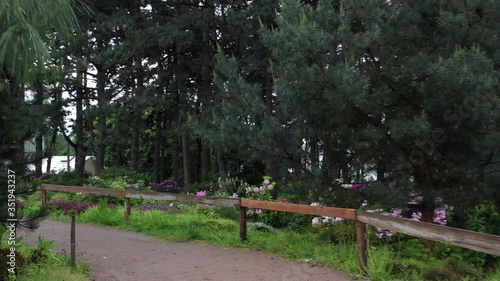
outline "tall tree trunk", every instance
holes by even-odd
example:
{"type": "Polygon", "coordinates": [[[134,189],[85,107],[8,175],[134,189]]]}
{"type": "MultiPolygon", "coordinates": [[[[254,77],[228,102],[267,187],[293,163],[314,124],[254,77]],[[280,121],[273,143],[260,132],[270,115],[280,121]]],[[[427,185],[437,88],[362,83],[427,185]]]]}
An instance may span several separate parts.
{"type": "Polygon", "coordinates": [[[224,153],[220,148],[216,148],[215,153],[217,162],[217,166],[219,171],[219,175],[221,180],[224,180],[228,178],[228,173],[226,165],[224,158],[224,153]]]}
{"type": "Polygon", "coordinates": [[[85,97],[84,90],[85,85],[83,85],[82,77],[83,73],[78,65],[77,78],[78,88],[76,91],[76,131],[75,129],[76,137],[76,142],[75,165],[75,169],[77,177],[83,177],[84,173],[86,152],[85,153],[84,140],[83,117],[83,101],[85,97]]]}
{"type": "Polygon", "coordinates": [[[132,134],[131,155],[131,164],[130,169],[133,171],[137,171],[138,169],[139,155],[139,140],[140,134],[138,126],[134,122],[132,130],[132,134]]]}
{"type": "Polygon", "coordinates": [[[123,166],[123,149],[121,145],[119,143],[116,147],[115,154],[115,165],[119,167],[123,166]]]}
{"type": "Polygon", "coordinates": [[[172,151],[171,157],[172,157],[171,161],[172,177],[174,179],[179,179],[181,176],[181,167],[180,156],[182,153],[182,142],[180,137],[174,137],[174,141],[172,151]]]}
{"type": "Polygon", "coordinates": [[[210,167],[210,147],[207,141],[203,140],[202,139],[201,159],[201,176],[200,181],[204,182],[208,181],[208,175],[210,167]]]}
{"type": "Polygon", "coordinates": [[[183,130],[182,135],[182,149],[183,159],[184,177],[185,187],[188,188],[192,183],[193,185],[193,178],[192,167],[193,167],[191,151],[190,146],[190,134],[188,129],[187,128],[183,130]]]}
{"type": "Polygon", "coordinates": [[[54,126],[51,138],[50,144],[47,150],[47,158],[46,173],[50,172],[51,166],[51,162],[54,151],[54,148],[57,141],[58,125],[54,126]]]}
{"type": "Polygon", "coordinates": [[[98,129],[96,159],[96,165],[95,169],[97,175],[104,168],[105,152],[105,140],[107,132],[106,121],[106,114],[104,108],[107,104],[107,99],[105,96],[105,91],[106,75],[104,71],[98,69],[97,76],[97,85],[98,107],[98,129]]]}
{"type": "MultiPolygon", "coordinates": [[[[42,160],[44,152],[43,151],[43,134],[40,130],[36,133],[35,140],[35,152],[34,156],[35,164],[35,176],[39,178],[42,174],[42,160]]],[[[40,109],[43,105],[44,95],[43,82],[38,80],[36,84],[37,90],[36,94],[35,95],[35,100],[34,105],[40,109]]]]}
{"type": "Polygon", "coordinates": [[[42,174],[42,168],[43,148],[43,134],[38,132],[35,138],[35,176],[39,178],[42,174]]]}
{"type": "Polygon", "coordinates": [[[155,122],[156,126],[155,133],[155,141],[154,150],[153,161],[154,181],[156,182],[160,182],[160,175],[162,171],[161,168],[161,143],[163,138],[162,137],[162,126],[161,128],[162,120],[162,114],[159,110],[155,114],[155,122]]]}

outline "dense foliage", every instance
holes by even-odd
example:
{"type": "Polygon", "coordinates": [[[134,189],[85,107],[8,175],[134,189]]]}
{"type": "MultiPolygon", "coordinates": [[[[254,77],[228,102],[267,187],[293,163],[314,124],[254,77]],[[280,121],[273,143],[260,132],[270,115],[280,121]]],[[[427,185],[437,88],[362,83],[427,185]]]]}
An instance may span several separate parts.
{"type": "MultiPolygon", "coordinates": [[[[19,171],[21,177],[28,157],[36,164],[35,177],[42,176],[41,157],[54,154],[62,137],[74,151],[76,176],[55,175],[52,181],[124,189],[196,192],[219,189],[227,193],[242,196],[250,185],[260,186],[263,175],[271,176],[277,185],[266,192],[267,199],[288,199],[357,208],[366,200],[373,206],[388,209],[399,207],[409,214],[420,214],[421,221],[434,222],[435,210],[446,204],[454,207],[447,222],[451,225],[498,234],[500,206],[500,158],[498,148],[500,140],[498,19],[500,15],[500,2],[475,0],[461,1],[300,1],[166,0],[86,1],[91,12],[81,5],[70,8],[71,1],[53,0],[46,6],[36,4],[21,6],[22,1],[5,1],[0,4],[0,162],[19,171]],[[85,177],[85,159],[87,155],[95,155],[98,178],[85,177]],[[24,141],[34,139],[36,151],[30,154],[24,152],[24,141]],[[69,122],[65,105],[76,110],[69,122]],[[363,188],[344,188],[351,183],[364,183],[363,188]]],[[[273,213],[264,213],[269,222],[276,221],[273,213]]]]}

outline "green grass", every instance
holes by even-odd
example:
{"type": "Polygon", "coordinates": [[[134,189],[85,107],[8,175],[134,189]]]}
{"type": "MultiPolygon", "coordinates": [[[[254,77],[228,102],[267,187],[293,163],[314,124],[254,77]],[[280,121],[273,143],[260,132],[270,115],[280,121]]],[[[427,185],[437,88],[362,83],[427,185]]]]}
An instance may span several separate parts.
{"type": "MultiPolygon", "coordinates": [[[[77,222],[115,227],[121,229],[147,234],[173,241],[198,241],[211,244],[239,247],[275,253],[287,258],[336,268],[343,271],[351,273],[354,277],[368,278],[372,281],[404,280],[427,281],[425,274],[447,272],[446,260],[429,262],[419,259],[406,258],[394,250],[388,245],[380,244],[369,248],[367,276],[361,276],[358,269],[356,254],[356,246],[351,236],[341,237],[340,242],[331,243],[331,236],[325,235],[325,229],[306,229],[299,231],[280,229],[274,233],[248,229],[248,241],[244,243],[239,241],[239,225],[237,221],[218,217],[217,214],[212,214],[213,210],[208,211],[198,206],[179,205],[183,208],[168,212],[155,211],[143,212],[133,209],[128,223],[124,223],[124,210],[122,206],[115,209],[107,208],[105,204],[98,205],[77,216],[77,222]]],[[[499,280],[500,270],[478,279],[472,279],[468,277],[453,279],[459,281],[484,280],[490,281],[499,280]]],[[[69,216],[54,211],[50,216],[57,220],[69,220],[69,216]]],[[[344,232],[331,228],[336,234],[344,232]]],[[[474,269],[477,274],[480,269],[474,269]]],[[[448,279],[435,279],[445,281],[448,279]]]]}
{"type": "Polygon", "coordinates": [[[16,269],[17,273],[15,277],[11,275],[9,276],[9,280],[22,281],[88,281],[92,279],[89,276],[89,268],[85,263],[78,262],[73,269],[70,265],[70,258],[67,256],[61,256],[49,249],[43,251],[43,257],[36,261],[32,260],[35,248],[36,247],[22,245],[17,248],[18,259],[20,258],[24,261],[24,265],[16,269]]]}
{"type": "Polygon", "coordinates": [[[82,273],[77,270],[74,270],[67,266],[46,264],[40,265],[32,265],[27,267],[22,270],[20,274],[15,280],[18,281],[87,281],[91,280],[86,274],[82,273]]]}

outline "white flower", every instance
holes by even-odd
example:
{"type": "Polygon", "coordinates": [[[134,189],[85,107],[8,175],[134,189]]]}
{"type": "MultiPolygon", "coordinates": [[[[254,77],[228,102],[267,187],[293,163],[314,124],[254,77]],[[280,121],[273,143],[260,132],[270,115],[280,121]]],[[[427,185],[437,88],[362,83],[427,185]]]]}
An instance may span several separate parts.
{"type": "Polygon", "coordinates": [[[321,222],[319,217],[316,217],[312,219],[312,226],[315,226],[316,227],[321,225],[321,222]]]}
{"type": "Polygon", "coordinates": [[[318,202],[314,202],[309,205],[311,206],[319,206],[319,203],[318,202]]]}

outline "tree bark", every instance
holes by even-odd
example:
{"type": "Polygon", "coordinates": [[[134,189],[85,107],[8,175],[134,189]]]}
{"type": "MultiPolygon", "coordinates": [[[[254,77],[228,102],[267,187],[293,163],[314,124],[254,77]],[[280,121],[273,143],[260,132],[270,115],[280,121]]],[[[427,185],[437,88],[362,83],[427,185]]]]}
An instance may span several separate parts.
{"type": "Polygon", "coordinates": [[[161,153],[162,131],[161,125],[162,121],[162,114],[160,111],[156,111],[155,116],[155,121],[156,125],[155,132],[155,141],[154,150],[153,161],[154,181],[156,182],[160,182],[161,166],[161,153]]]}
{"type": "Polygon", "coordinates": [[[201,181],[204,182],[208,181],[208,177],[210,166],[210,147],[208,142],[204,140],[202,140],[201,159],[201,181]]]}
{"type": "MultiPolygon", "coordinates": [[[[77,78],[78,88],[76,91],[76,131],[75,129],[76,137],[75,169],[77,177],[83,177],[84,173],[85,160],[86,154],[84,144],[83,114],[83,101],[85,97],[84,90],[85,85],[83,85],[82,76],[83,71],[79,69],[77,71],[77,78]]],[[[80,66],[77,67],[80,68],[80,66]]]]}
{"type": "Polygon", "coordinates": [[[184,177],[185,187],[188,188],[192,183],[193,185],[192,163],[192,159],[190,147],[190,134],[188,129],[186,127],[182,133],[182,149],[183,159],[184,177]]]}
{"type": "Polygon", "coordinates": [[[35,177],[40,177],[42,174],[42,168],[43,148],[43,137],[42,133],[37,133],[36,137],[35,138],[35,177]]]}
{"type": "MultiPolygon", "coordinates": [[[[43,151],[43,134],[40,130],[36,133],[35,140],[35,153],[34,157],[35,163],[35,176],[39,178],[42,174],[42,160],[44,152],[43,151]]],[[[39,108],[43,106],[44,95],[43,84],[42,86],[43,81],[37,81],[37,91],[35,97],[35,106],[39,108]]]]}
{"type": "Polygon", "coordinates": [[[98,69],[97,76],[97,84],[98,106],[98,129],[96,159],[96,175],[104,168],[105,152],[105,141],[107,132],[106,121],[106,114],[104,108],[107,104],[107,99],[105,96],[105,91],[106,75],[104,71],[98,69]]]}
{"type": "Polygon", "coordinates": [[[140,135],[139,130],[137,124],[133,124],[132,133],[131,155],[131,162],[130,169],[133,171],[137,171],[138,169],[139,155],[139,139],[140,135]]]}
{"type": "Polygon", "coordinates": [[[224,180],[228,178],[228,174],[226,164],[224,158],[224,153],[220,148],[216,148],[215,155],[216,153],[217,166],[219,171],[219,175],[221,180],[224,180]]]}

